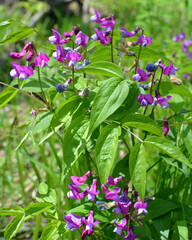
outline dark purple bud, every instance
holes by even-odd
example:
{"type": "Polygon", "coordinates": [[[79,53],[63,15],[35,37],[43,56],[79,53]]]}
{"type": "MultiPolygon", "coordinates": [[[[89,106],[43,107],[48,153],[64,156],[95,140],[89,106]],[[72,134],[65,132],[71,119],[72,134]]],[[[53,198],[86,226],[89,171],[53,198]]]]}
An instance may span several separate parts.
{"type": "Polygon", "coordinates": [[[154,72],[157,66],[154,64],[149,64],[146,66],[146,70],[149,72],[154,72]]]}
{"type": "Polygon", "coordinates": [[[169,131],[169,127],[168,120],[166,119],[163,120],[164,126],[164,136],[166,136],[167,135],[169,131]]]}
{"type": "Polygon", "coordinates": [[[55,87],[58,93],[59,92],[60,93],[68,90],[68,86],[67,86],[64,84],[59,83],[55,85],[55,87]]]}

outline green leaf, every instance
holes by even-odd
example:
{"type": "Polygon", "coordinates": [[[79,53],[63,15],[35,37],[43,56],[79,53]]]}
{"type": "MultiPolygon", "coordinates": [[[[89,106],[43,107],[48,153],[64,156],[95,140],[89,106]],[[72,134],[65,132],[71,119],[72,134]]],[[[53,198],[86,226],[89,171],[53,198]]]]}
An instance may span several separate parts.
{"type": "Polygon", "coordinates": [[[10,25],[14,22],[16,21],[13,20],[7,20],[0,23],[0,30],[1,30],[8,27],[10,25]]]}
{"type": "Polygon", "coordinates": [[[168,213],[163,215],[158,217],[159,218],[154,219],[153,222],[158,234],[159,234],[161,240],[167,240],[169,236],[170,228],[171,217],[171,213],[170,212],[168,213]]]}
{"type": "Polygon", "coordinates": [[[38,190],[40,194],[47,194],[48,192],[48,185],[46,183],[42,182],[41,182],[39,186],[38,190]]]}
{"type": "Polygon", "coordinates": [[[31,133],[31,131],[27,132],[20,142],[18,146],[16,147],[15,151],[17,151],[26,141],[31,133]]]}
{"type": "Polygon", "coordinates": [[[25,214],[20,214],[16,216],[15,216],[8,225],[5,230],[4,236],[5,240],[9,240],[18,232],[22,225],[25,219],[25,214]]]}
{"type": "Polygon", "coordinates": [[[192,146],[191,148],[192,144],[192,126],[187,124],[186,123],[183,127],[182,137],[186,147],[189,153],[191,158],[192,158],[192,146]]]}
{"type": "Polygon", "coordinates": [[[141,198],[142,201],[144,201],[146,184],[146,157],[144,145],[139,142],[133,148],[130,155],[129,164],[130,173],[133,184],[136,190],[141,198]]]}
{"type": "Polygon", "coordinates": [[[176,225],[178,232],[179,240],[185,240],[189,238],[188,229],[187,222],[185,221],[178,221],[177,220],[176,225]]]}
{"type": "Polygon", "coordinates": [[[111,77],[119,77],[124,78],[124,75],[120,67],[113,63],[102,61],[103,62],[98,62],[90,64],[81,69],[75,71],[78,73],[78,72],[82,73],[86,73],[99,75],[103,75],[111,77]]]}
{"type": "Polygon", "coordinates": [[[95,129],[97,127],[106,119],[119,108],[126,98],[129,92],[129,86],[128,82],[123,80],[120,78],[111,78],[107,80],[101,85],[101,86],[95,97],[93,104],[91,113],[90,126],[90,132],[93,132],[95,129]]]}
{"type": "Polygon", "coordinates": [[[53,205],[49,203],[45,202],[36,202],[38,203],[34,203],[30,205],[25,208],[24,208],[26,216],[25,220],[29,219],[36,215],[38,215],[43,212],[47,210],[52,207],[53,207],[53,205]]]}
{"type": "Polygon", "coordinates": [[[107,181],[109,174],[111,171],[113,167],[115,162],[118,145],[118,126],[115,124],[110,124],[103,129],[97,141],[96,148],[96,163],[98,170],[101,183],[101,184],[105,184],[107,181]]]}
{"type": "Polygon", "coordinates": [[[5,105],[14,98],[18,91],[19,90],[16,90],[12,88],[7,88],[3,90],[0,94],[0,108],[4,106],[5,105]]]}
{"type": "MultiPolygon", "coordinates": [[[[106,60],[111,59],[111,46],[101,46],[94,51],[93,52],[90,56],[90,58],[89,58],[92,64],[93,63],[98,62],[102,60],[102,61],[106,60]]],[[[117,51],[118,50],[114,49],[113,50],[114,57],[118,58],[117,57],[117,51]]]]}
{"type": "Polygon", "coordinates": [[[53,117],[53,112],[49,111],[50,112],[46,112],[38,115],[35,121],[35,123],[32,130],[33,134],[41,132],[45,130],[49,127],[53,117]]]}
{"type": "Polygon", "coordinates": [[[65,148],[64,155],[65,171],[64,176],[65,177],[68,172],[73,164],[74,164],[85,148],[88,138],[89,121],[86,119],[81,118],[81,119],[78,118],[74,120],[68,128],[66,133],[64,137],[64,144],[65,148]]]}
{"type": "Polygon", "coordinates": [[[53,222],[49,223],[44,227],[40,240],[54,240],[55,238],[54,239],[56,232],[57,234],[58,229],[61,224],[61,222],[53,222]]]}
{"type": "Polygon", "coordinates": [[[183,96],[192,98],[192,94],[189,89],[186,86],[182,85],[178,85],[180,86],[175,85],[169,81],[165,82],[162,82],[160,86],[160,87],[164,94],[165,92],[166,96],[168,94],[172,95],[172,93],[178,94],[182,96],[183,98],[183,96]]]}
{"type": "Polygon", "coordinates": [[[179,111],[183,106],[184,102],[183,98],[179,95],[177,94],[173,94],[172,92],[171,97],[172,95],[172,99],[170,99],[168,103],[169,103],[169,107],[175,112],[179,112],[179,111]]]}
{"type": "Polygon", "coordinates": [[[23,26],[25,27],[22,27],[18,30],[14,32],[13,32],[8,35],[2,40],[1,39],[0,44],[3,44],[11,42],[16,42],[24,39],[30,36],[34,33],[34,29],[27,26],[23,26]]]}
{"type": "Polygon", "coordinates": [[[150,118],[146,116],[139,114],[128,114],[126,117],[121,120],[121,123],[124,125],[122,126],[131,127],[137,128],[142,130],[147,131],[159,136],[163,136],[163,132],[161,128],[159,127],[157,123],[156,123],[150,118]]]}
{"type": "Polygon", "coordinates": [[[23,213],[24,213],[24,209],[19,206],[15,206],[11,208],[1,208],[0,211],[0,215],[7,215],[5,216],[14,215],[19,215],[23,213]]]}
{"type": "Polygon", "coordinates": [[[192,168],[192,164],[189,161],[183,154],[178,147],[174,146],[172,142],[165,138],[161,137],[151,136],[153,137],[148,137],[145,139],[145,143],[148,144],[149,144],[158,148],[169,155],[170,156],[180,162],[181,162],[187,166],[191,168],[192,168]]]}

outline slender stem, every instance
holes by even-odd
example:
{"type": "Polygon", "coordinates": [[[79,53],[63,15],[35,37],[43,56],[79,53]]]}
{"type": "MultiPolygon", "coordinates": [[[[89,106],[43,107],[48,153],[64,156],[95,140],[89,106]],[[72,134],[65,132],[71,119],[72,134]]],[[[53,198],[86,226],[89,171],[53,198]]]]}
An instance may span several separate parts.
{"type": "Polygon", "coordinates": [[[162,158],[159,160],[150,167],[148,168],[146,172],[148,172],[156,165],[162,160],[162,158]]]}
{"type": "Polygon", "coordinates": [[[43,90],[41,81],[40,76],[40,67],[39,66],[37,67],[38,75],[39,84],[40,86],[42,95],[45,102],[47,103],[47,101],[43,90]]]}
{"type": "Polygon", "coordinates": [[[168,117],[167,120],[174,117],[178,115],[190,113],[192,112],[192,110],[188,110],[190,111],[185,111],[180,113],[176,113],[172,116],[168,117]]]}
{"type": "Polygon", "coordinates": [[[30,95],[22,90],[14,87],[5,83],[1,82],[0,83],[1,84],[14,89],[17,90],[22,93],[26,95],[31,98],[45,107],[47,107],[47,105],[43,103],[36,98],[31,95],[30,95]]]}
{"type": "Polygon", "coordinates": [[[38,215],[35,222],[35,227],[33,235],[33,239],[31,240],[38,240],[39,230],[41,223],[41,219],[38,215]]]}
{"type": "Polygon", "coordinates": [[[74,65],[72,65],[72,81],[73,91],[75,95],[75,85],[74,78],[75,80],[74,75],[74,65]]]}
{"type": "MultiPolygon", "coordinates": [[[[140,44],[139,53],[138,52],[137,62],[135,66],[135,73],[136,75],[137,67],[139,65],[139,61],[142,47],[142,44],[140,44]]],[[[142,36],[144,32],[145,31],[141,28],[140,28],[142,32],[142,36]]]]}
{"type": "Polygon", "coordinates": [[[114,63],[113,50],[113,31],[112,29],[111,36],[111,59],[112,63],[114,63]]]}
{"type": "Polygon", "coordinates": [[[159,90],[160,84],[162,79],[163,73],[163,69],[161,69],[160,81],[159,79],[157,90],[159,90]]]}

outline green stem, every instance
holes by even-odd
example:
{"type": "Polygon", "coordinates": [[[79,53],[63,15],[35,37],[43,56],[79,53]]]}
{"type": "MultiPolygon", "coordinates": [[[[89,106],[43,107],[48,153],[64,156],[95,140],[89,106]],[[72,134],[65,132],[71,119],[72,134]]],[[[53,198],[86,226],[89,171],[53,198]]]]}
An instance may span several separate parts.
{"type": "Polygon", "coordinates": [[[41,222],[41,219],[38,215],[35,222],[35,227],[32,240],[38,240],[39,230],[41,222]]]}
{"type": "Polygon", "coordinates": [[[47,101],[43,90],[41,81],[40,76],[40,67],[39,66],[37,67],[38,77],[39,83],[41,90],[42,95],[45,102],[47,103],[47,101]]]}
{"type": "Polygon", "coordinates": [[[159,79],[157,90],[159,91],[160,84],[162,79],[163,73],[163,69],[161,69],[160,81],[159,79]]]}
{"type": "Polygon", "coordinates": [[[111,59],[112,63],[114,63],[113,50],[113,31],[112,29],[111,38],[111,59]]]}
{"type": "Polygon", "coordinates": [[[74,65],[72,65],[72,81],[73,85],[72,83],[73,89],[74,95],[75,93],[75,84],[74,71],[74,65]]]}

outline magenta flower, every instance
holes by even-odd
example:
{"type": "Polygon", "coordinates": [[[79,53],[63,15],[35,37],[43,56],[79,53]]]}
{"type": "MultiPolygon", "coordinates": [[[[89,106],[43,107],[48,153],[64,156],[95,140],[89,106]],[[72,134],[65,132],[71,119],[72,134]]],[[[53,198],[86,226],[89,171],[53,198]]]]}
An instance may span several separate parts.
{"type": "Polygon", "coordinates": [[[128,187],[126,186],[123,191],[123,193],[119,198],[117,202],[117,208],[116,208],[112,211],[115,211],[117,215],[121,214],[119,213],[128,214],[129,210],[129,208],[131,205],[132,204],[131,199],[128,199],[127,197],[128,191],[128,187]]]}
{"type": "Polygon", "coordinates": [[[132,37],[136,35],[136,33],[141,29],[138,27],[136,27],[133,31],[129,32],[127,32],[125,28],[121,27],[118,29],[122,31],[121,34],[121,36],[124,38],[132,37]]]}
{"type": "Polygon", "coordinates": [[[16,52],[10,52],[10,56],[14,59],[20,59],[24,57],[27,52],[29,52],[26,58],[27,61],[31,61],[34,55],[33,44],[32,42],[28,42],[30,43],[26,44],[20,53],[16,52]]]}
{"type": "Polygon", "coordinates": [[[168,66],[166,66],[162,64],[158,65],[162,68],[163,68],[163,74],[166,75],[172,74],[175,75],[175,74],[178,69],[179,68],[173,67],[173,64],[171,60],[170,61],[168,61],[172,63],[168,66]]]}
{"type": "Polygon", "coordinates": [[[147,47],[148,44],[149,46],[152,42],[151,36],[147,37],[145,35],[141,35],[139,36],[138,37],[138,43],[141,44],[143,45],[141,46],[147,47]]]}
{"type": "Polygon", "coordinates": [[[186,36],[184,32],[181,32],[179,35],[177,34],[174,36],[172,40],[178,42],[179,42],[184,39],[185,39],[186,36]]]}
{"type": "Polygon", "coordinates": [[[69,65],[67,66],[71,67],[73,64],[75,66],[78,60],[79,62],[81,59],[81,54],[74,50],[72,52],[68,52],[66,56],[66,58],[69,62],[69,65]]]}
{"type": "Polygon", "coordinates": [[[92,22],[102,23],[105,19],[106,18],[101,19],[101,15],[99,11],[95,9],[94,8],[95,13],[96,14],[92,16],[91,19],[92,22]]]}
{"type": "Polygon", "coordinates": [[[49,40],[51,44],[60,45],[64,44],[70,41],[70,38],[62,39],[62,37],[56,30],[52,29],[53,35],[54,36],[49,37],[49,40]]]}
{"type": "Polygon", "coordinates": [[[100,223],[99,222],[97,219],[94,223],[94,212],[95,211],[91,210],[87,219],[87,221],[85,217],[82,217],[83,229],[82,236],[82,240],[87,236],[93,235],[92,234],[94,230],[94,226],[100,223]]]}
{"type": "Polygon", "coordinates": [[[146,106],[153,103],[154,100],[151,94],[140,94],[138,98],[138,100],[143,108],[143,106],[146,106]]]}
{"type": "Polygon", "coordinates": [[[99,41],[102,45],[106,45],[110,43],[111,43],[111,37],[110,37],[108,32],[102,30],[100,31],[96,28],[94,28],[95,32],[95,34],[90,37],[95,41],[99,40],[99,41]]]}
{"type": "Polygon", "coordinates": [[[101,191],[97,190],[97,179],[94,179],[91,186],[90,191],[88,186],[87,189],[86,188],[88,195],[88,200],[91,200],[93,203],[95,201],[95,197],[98,193],[99,195],[99,192],[101,191]]]}
{"type": "Polygon", "coordinates": [[[139,215],[144,212],[145,213],[147,214],[149,212],[146,210],[147,206],[147,201],[146,203],[142,203],[142,202],[139,196],[137,197],[137,201],[134,205],[134,208],[139,211],[138,212],[139,215]]]}
{"type": "Polygon", "coordinates": [[[80,193],[80,188],[74,185],[70,184],[68,185],[70,189],[70,190],[67,194],[68,198],[73,199],[73,198],[76,199],[81,199],[87,195],[89,193],[86,191],[84,191],[80,193]]]}
{"type": "Polygon", "coordinates": [[[163,120],[164,126],[164,136],[166,136],[167,135],[169,131],[169,127],[168,120],[166,119],[163,120]]]}
{"type": "Polygon", "coordinates": [[[147,73],[138,66],[137,69],[137,74],[134,74],[132,78],[134,78],[132,79],[138,82],[147,81],[150,76],[151,76],[151,72],[147,73]]]}
{"type": "Polygon", "coordinates": [[[78,186],[83,184],[89,177],[91,174],[90,170],[89,172],[88,170],[82,177],[72,176],[70,177],[71,181],[73,184],[78,186]]]}
{"type": "Polygon", "coordinates": [[[122,176],[120,176],[114,179],[110,174],[109,172],[109,175],[106,185],[113,185],[113,186],[117,183],[122,180],[122,176]]]}
{"type": "Polygon", "coordinates": [[[42,55],[39,51],[37,54],[37,58],[36,56],[34,62],[35,60],[35,63],[36,66],[41,66],[43,68],[48,65],[47,62],[49,61],[49,57],[44,53],[42,55]]]}
{"type": "Polygon", "coordinates": [[[14,69],[13,68],[10,72],[10,76],[14,78],[17,77],[19,77],[19,79],[26,79],[30,76],[33,75],[33,68],[28,66],[22,66],[16,63],[17,62],[12,62],[12,65],[14,69]]]}
{"type": "Polygon", "coordinates": [[[115,201],[119,198],[118,193],[119,193],[121,189],[117,187],[114,187],[114,191],[113,192],[108,189],[106,185],[102,184],[101,186],[106,196],[106,199],[111,199],[115,201]]]}
{"type": "Polygon", "coordinates": [[[114,223],[116,226],[114,230],[112,231],[115,232],[119,235],[121,235],[121,234],[123,230],[128,230],[129,229],[127,225],[126,226],[127,222],[127,218],[126,217],[121,221],[122,222],[118,224],[117,222],[116,224],[116,218],[114,222],[114,223]]]}
{"type": "Polygon", "coordinates": [[[128,228],[128,233],[126,237],[124,234],[122,235],[124,239],[131,240],[133,240],[139,237],[137,236],[139,235],[133,234],[133,227],[131,224],[128,228]]]}
{"type": "Polygon", "coordinates": [[[100,27],[102,28],[106,28],[105,31],[108,32],[112,31],[114,29],[115,23],[115,17],[113,13],[111,16],[111,20],[106,20],[101,23],[100,27]]]}
{"type": "Polygon", "coordinates": [[[80,228],[80,227],[82,223],[81,217],[72,213],[68,213],[64,218],[64,219],[67,223],[65,227],[69,230],[75,231],[80,228]]]}
{"type": "Polygon", "coordinates": [[[79,47],[80,45],[84,47],[85,46],[88,44],[89,38],[88,36],[81,31],[79,32],[78,33],[75,38],[76,39],[75,42],[79,47]]]}
{"type": "Polygon", "coordinates": [[[173,97],[169,95],[168,94],[167,99],[163,97],[162,98],[160,94],[157,89],[156,91],[155,89],[155,93],[156,99],[157,97],[156,103],[160,104],[162,108],[168,108],[169,106],[170,105],[166,102],[172,98],[173,97]]]}
{"type": "Polygon", "coordinates": [[[57,45],[56,48],[56,52],[53,53],[52,57],[56,59],[60,62],[64,62],[67,61],[66,57],[67,53],[64,48],[65,47],[60,46],[62,45],[57,45]]]}

